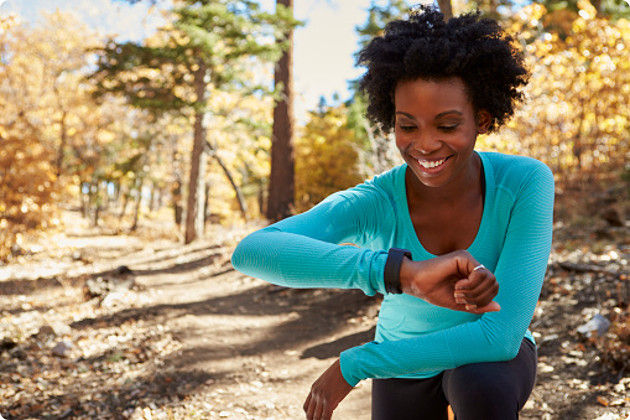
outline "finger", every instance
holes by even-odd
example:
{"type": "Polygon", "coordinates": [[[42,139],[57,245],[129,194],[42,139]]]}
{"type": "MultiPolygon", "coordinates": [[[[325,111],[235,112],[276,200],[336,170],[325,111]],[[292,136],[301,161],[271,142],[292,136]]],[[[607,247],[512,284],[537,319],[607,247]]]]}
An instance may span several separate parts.
{"type": "Polygon", "coordinates": [[[313,420],[321,420],[321,417],[323,409],[323,402],[321,398],[321,397],[315,399],[315,405],[313,417],[313,420]]]}
{"type": "MultiPolygon", "coordinates": [[[[314,414],[316,406],[316,397],[312,397],[309,402],[309,404],[307,410],[307,419],[309,420],[313,420],[314,418],[314,414]]],[[[312,396],[312,391],[311,394],[312,396]]]]}
{"type": "Polygon", "coordinates": [[[465,294],[466,299],[470,302],[477,300],[478,297],[490,290],[498,293],[498,284],[494,276],[490,274],[488,274],[473,288],[466,290],[461,291],[465,294]]]}
{"type": "Polygon", "coordinates": [[[306,412],[308,412],[309,402],[310,404],[311,398],[311,394],[310,391],[303,406],[303,410],[306,412]]]}
{"type": "Polygon", "coordinates": [[[467,265],[466,263],[467,274],[469,275],[474,272],[479,270],[480,266],[484,268],[482,264],[478,261],[470,254],[468,252],[467,265]]]}
{"type": "Polygon", "coordinates": [[[455,291],[461,291],[468,290],[470,286],[471,280],[467,278],[462,278],[457,281],[454,286],[455,291]]]}
{"type": "Polygon", "coordinates": [[[328,408],[325,408],[322,414],[322,419],[325,420],[331,420],[333,411],[328,408]]]}
{"type": "Polygon", "coordinates": [[[497,302],[493,301],[487,305],[483,307],[480,307],[470,311],[469,312],[478,314],[482,314],[488,312],[493,312],[500,311],[501,307],[500,306],[497,302]]]}
{"type": "Polygon", "coordinates": [[[478,307],[482,307],[486,305],[492,301],[496,297],[499,287],[497,283],[491,283],[483,290],[476,296],[473,297],[467,296],[465,298],[468,302],[477,305],[478,307]]]}
{"type": "Polygon", "coordinates": [[[456,290],[469,290],[473,289],[484,279],[488,272],[484,269],[474,271],[468,275],[468,277],[456,282],[455,287],[456,290]]]}
{"type": "Polygon", "coordinates": [[[320,418],[322,420],[330,420],[331,418],[332,412],[330,409],[330,405],[326,402],[324,401],[322,404],[322,410],[320,418]]]}

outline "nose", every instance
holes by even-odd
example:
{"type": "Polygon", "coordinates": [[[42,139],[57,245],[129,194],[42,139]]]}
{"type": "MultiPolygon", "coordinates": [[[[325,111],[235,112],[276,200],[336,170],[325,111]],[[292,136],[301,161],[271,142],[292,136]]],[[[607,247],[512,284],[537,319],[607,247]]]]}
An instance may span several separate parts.
{"type": "Polygon", "coordinates": [[[439,139],[437,133],[431,132],[428,130],[422,130],[413,140],[411,144],[412,148],[424,155],[430,155],[442,148],[442,143],[439,139]]]}

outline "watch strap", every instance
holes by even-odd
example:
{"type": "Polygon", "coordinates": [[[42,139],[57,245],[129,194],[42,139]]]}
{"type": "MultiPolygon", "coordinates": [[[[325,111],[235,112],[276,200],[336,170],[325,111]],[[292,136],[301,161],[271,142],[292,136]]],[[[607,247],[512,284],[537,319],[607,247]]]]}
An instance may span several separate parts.
{"type": "Polygon", "coordinates": [[[386,293],[401,294],[402,292],[400,281],[400,271],[403,259],[406,255],[409,259],[413,258],[409,250],[397,248],[390,248],[388,252],[388,256],[386,260],[384,271],[384,282],[386,293]]]}

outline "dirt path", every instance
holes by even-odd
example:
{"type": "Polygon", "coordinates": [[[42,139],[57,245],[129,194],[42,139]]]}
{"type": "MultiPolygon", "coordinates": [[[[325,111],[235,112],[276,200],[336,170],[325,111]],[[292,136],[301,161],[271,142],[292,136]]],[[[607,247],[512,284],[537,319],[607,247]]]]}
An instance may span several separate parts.
{"type": "MultiPolygon", "coordinates": [[[[215,231],[207,240],[184,247],[171,243],[129,245],[123,237],[120,248],[109,244],[107,254],[96,240],[81,250],[85,262],[68,255],[65,272],[36,278],[16,278],[17,267],[3,267],[0,276],[12,269],[13,276],[0,282],[0,326],[5,334],[0,346],[0,413],[6,418],[97,418],[303,419],[302,404],[313,381],[332,363],[342,350],[372,340],[380,300],[357,291],[283,289],[235,272],[228,261],[234,245],[244,232],[215,231]],[[85,293],[85,281],[97,278],[116,280],[134,278],[134,287],[90,298],[85,293]],[[107,270],[125,264],[133,273],[129,276],[107,270]],[[59,342],[67,346],[60,352],[59,342]]],[[[520,418],[527,419],[626,419],[630,411],[630,378],[627,372],[613,373],[600,357],[596,348],[583,340],[574,330],[595,312],[612,315],[618,302],[606,291],[615,290],[619,279],[609,275],[577,274],[552,266],[533,323],[539,345],[538,383],[520,418]]],[[[370,381],[363,381],[341,404],[333,417],[339,419],[370,419],[370,381]]],[[[43,262],[33,257],[29,264],[34,273],[43,262]]],[[[555,256],[561,260],[569,257],[560,253],[555,256]]]]}

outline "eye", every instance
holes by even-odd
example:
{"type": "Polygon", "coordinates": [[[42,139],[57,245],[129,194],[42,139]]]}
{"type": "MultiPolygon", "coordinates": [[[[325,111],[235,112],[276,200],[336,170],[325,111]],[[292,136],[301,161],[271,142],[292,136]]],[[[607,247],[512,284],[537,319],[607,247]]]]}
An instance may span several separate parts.
{"type": "Polygon", "coordinates": [[[458,124],[454,125],[448,126],[440,126],[439,129],[445,132],[451,132],[455,130],[458,126],[458,124]]]}
{"type": "Polygon", "coordinates": [[[399,128],[404,132],[410,132],[414,130],[415,130],[416,127],[412,125],[399,125],[399,128]]]}

